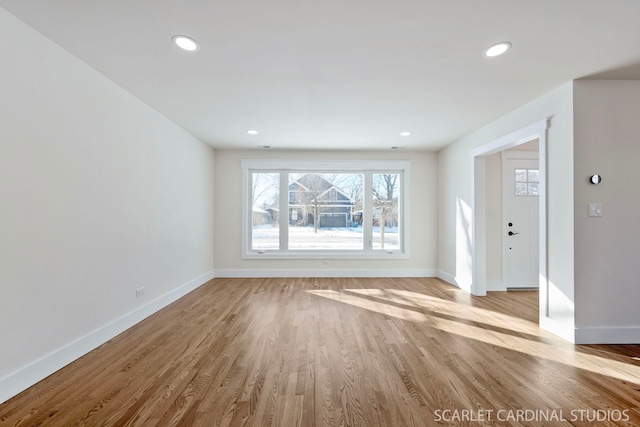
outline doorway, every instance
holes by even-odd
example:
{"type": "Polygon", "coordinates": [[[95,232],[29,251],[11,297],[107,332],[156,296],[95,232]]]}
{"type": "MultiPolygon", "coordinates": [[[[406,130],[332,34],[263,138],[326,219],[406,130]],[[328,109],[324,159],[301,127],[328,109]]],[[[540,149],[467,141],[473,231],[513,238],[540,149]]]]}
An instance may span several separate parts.
{"type": "MultiPolygon", "coordinates": [[[[503,286],[507,290],[524,289],[538,289],[539,241],[539,185],[540,181],[538,155],[538,151],[513,151],[509,150],[501,152],[502,166],[502,192],[501,203],[502,211],[501,244],[502,272],[501,279],[503,286]]],[[[528,146],[532,143],[525,143],[520,146],[528,146]]]]}
{"type": "Polygon", "coordinates": [[[548,119],[544,119],[488,143],[471,151],[473,162],[473,190],[472,207],[473,217],[472,240],[472,263],[473,281],[471,287],[471,294],[479,296],[486,296],[487,286],[487,229],[486,196],[487,189],[486,176],[486,157],[537,139],[539,148],[538,177],[537,187],[538,193],[538,260],[537,264],[539,295],[540,319],[546,317],[548,312],[547,238],[546,215],[546,154],[548,119]]]}

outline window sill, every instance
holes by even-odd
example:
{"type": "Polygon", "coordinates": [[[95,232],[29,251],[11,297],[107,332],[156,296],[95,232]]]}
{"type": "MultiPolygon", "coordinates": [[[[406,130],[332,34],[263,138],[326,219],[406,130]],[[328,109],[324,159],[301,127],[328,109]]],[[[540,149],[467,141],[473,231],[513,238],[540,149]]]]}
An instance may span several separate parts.
{"type": "Polygon", "coordinates": [[[269,259],[276,260],[339,260],[337,259],[354,260],[409,259],[409,254],[396,251],[389,251],[379,250],[381,251],[357,252],[359,253],[349,252],[335,252],[337,251],[325,252],[311,251],[302,253],[300,252],[277,252],[273,251],[253,252],[243,254],[242,259],[265,260],[269,259]]]}

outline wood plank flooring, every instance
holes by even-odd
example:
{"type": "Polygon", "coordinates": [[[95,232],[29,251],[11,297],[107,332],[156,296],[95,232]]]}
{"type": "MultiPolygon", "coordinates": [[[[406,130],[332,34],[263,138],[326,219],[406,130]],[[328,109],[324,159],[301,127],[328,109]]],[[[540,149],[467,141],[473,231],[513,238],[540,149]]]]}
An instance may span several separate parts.
{"type": "Polygon", "coordinates": [[[0,406],[0,426],[351,426],[524,425],[528,426],[583,425],[640,425],[640,346],[573,346],[537,328],[537,292],[494,293],[482,298],[473,297],[437,279],[421,278],[273,278],[269,279],[215,279],[0,406]]]}

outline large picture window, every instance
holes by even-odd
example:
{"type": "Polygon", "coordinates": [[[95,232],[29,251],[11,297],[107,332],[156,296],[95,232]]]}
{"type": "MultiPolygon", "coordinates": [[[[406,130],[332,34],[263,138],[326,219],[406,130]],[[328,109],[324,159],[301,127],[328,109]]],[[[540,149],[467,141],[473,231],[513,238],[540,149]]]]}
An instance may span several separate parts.
{"type": "Polygon", "coordinates": [[[406,215],[409,161],[367,161],[345,162],[273,160],[243,160],[243,258],[275,258],[372,258],[407,257],[405,245],[408,226],[406,215]]]}

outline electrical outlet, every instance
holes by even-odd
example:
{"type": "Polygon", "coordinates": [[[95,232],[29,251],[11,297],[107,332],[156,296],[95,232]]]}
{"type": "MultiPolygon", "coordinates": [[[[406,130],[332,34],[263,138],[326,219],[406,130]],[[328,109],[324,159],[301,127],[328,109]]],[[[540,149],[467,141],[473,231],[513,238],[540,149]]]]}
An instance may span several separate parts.
{"type": "Polygon", "coordinates": [[[143,287],[141,287],[136,289],[136,297],[140,297],[140,296],[144,295],[145,288],[143,287]]]}

